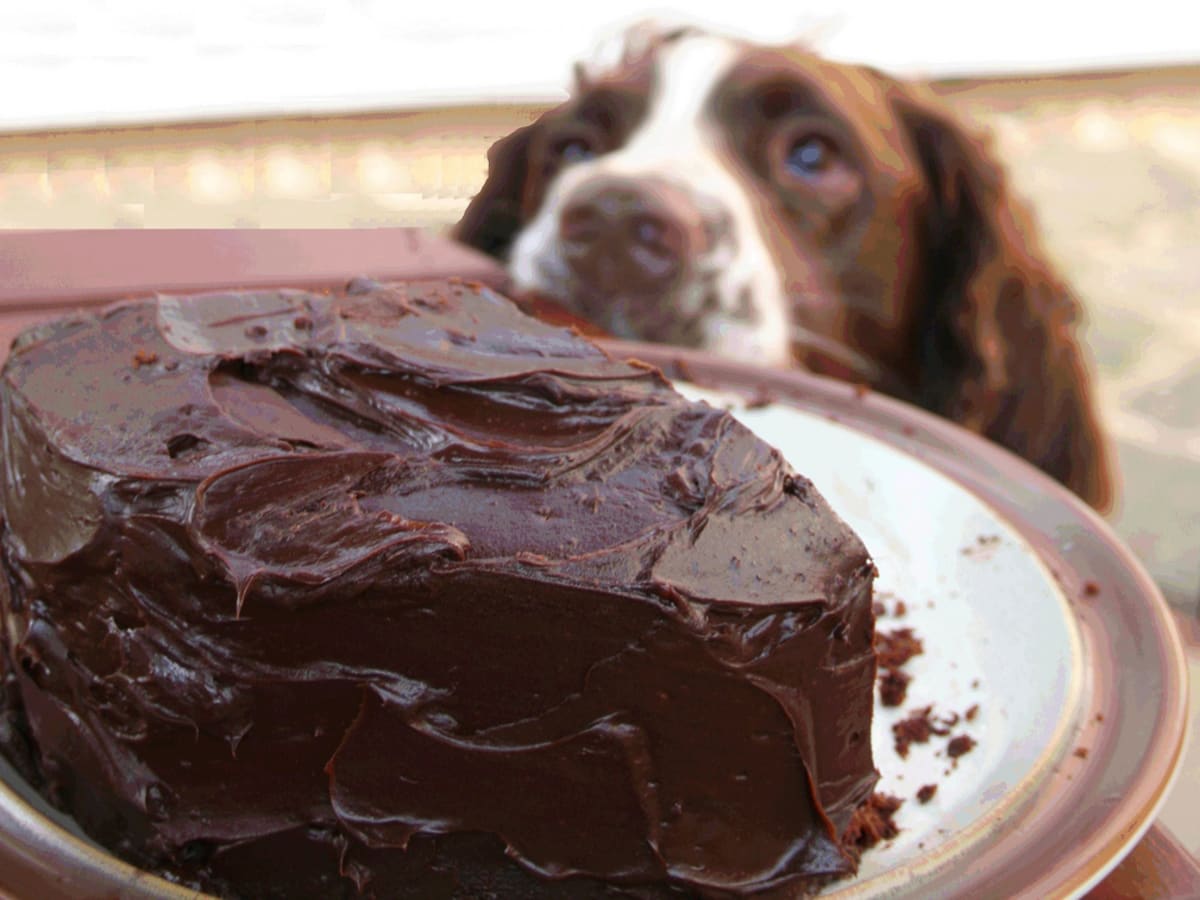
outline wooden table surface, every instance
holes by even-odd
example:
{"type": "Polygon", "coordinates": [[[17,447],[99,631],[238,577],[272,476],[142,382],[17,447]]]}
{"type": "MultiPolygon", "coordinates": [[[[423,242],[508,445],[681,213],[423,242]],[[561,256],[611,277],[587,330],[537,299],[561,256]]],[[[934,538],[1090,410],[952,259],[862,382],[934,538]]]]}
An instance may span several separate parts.
{"type": "MultiPolygon", "coordinates": [[[[383,280],[396,273],[390,267],[390,250],[401,240],[415,247],[441,245],[424,234],[409,229],[333,230],[263,230],[249,231],[139,231],[0,232],[0,358],[5,354],[12,337],[29,324],[72,310],[146,292],[147,287],[183,292],[221,287],[283,285],[327,288],[344,282],[348,275],[368,273],[383,280]]],[[[1200,898],[1200,865],[1164,827],[1154,825],[1116,868],[1087,895],[1088,900],[1200,898]]],[[[451,258],[462,276],[498,285],[503,276],[492,263],[465,248],[451,258]]],[[[432,259],[430,275],[446,263],[445,255],[432,259]]],[[[1188,640],[1189,653],[1200,656],[1200,642],[1188,640]]]]}

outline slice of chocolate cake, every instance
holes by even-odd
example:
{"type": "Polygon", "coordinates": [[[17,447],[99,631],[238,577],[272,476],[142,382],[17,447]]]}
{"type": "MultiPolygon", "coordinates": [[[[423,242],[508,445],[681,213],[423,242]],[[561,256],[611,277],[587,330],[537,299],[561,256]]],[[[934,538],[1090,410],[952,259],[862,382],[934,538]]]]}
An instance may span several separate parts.
{"type": "Polygon", "coordinates": [[[523,897],[796,895],[854,868],[838,837],[876,781],[869,742],[874,674],[871,559],[858,539],[805,480],[728,414],[681,398],[653,368],[616,361],[573,333],[534,321],[485,288],[450,282],[379,285],[361,281],[337,296],[278,290],[134,302],[36,329],[19,338],[3,372],[3,655],[10,719],[23,721],[46,794],[118,855],[188,885],[239,896],[523,897]]]}

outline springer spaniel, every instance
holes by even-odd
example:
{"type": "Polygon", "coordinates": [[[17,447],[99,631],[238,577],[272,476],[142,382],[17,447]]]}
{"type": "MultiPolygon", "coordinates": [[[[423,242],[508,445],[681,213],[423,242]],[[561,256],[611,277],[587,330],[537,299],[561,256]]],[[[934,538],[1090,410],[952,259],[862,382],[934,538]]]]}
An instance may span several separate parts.
{"type": "Polygon", "coordinates": [[[516,291],[549,298],[615,337],[693,346],[758,364],[789,365],[836,359],[859,380],[924,407],[1001,443],[1053,475],[1094,506],[1104,508],[1111,500],[1110,468],[1081,348],[1074,333],[1078,306],[1043,255],[1028,220],[985,148],[924,90],[867,68],[833,63],[795,46],[764,47],[688,29],[661,33],[635,28],[626,38],[620,58],[607,66],[578,67],[572,99],[494,145],[489,154],[489,178],[456,227],[455,237],[507,262],[516,291]]]}

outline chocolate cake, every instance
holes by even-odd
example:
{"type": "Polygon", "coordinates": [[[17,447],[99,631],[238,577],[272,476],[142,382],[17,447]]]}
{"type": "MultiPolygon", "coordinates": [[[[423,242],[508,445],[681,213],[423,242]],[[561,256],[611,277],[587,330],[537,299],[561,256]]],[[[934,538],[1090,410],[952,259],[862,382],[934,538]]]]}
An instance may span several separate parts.
{"type": "Polygon", "coordinates": [[[32,330],[19,337],[3,372],[2,646],[7,752],[95,839],[124,858],[176,881],[224,895],[432,897],[797,896],[855,867],[839,837],[876,782],[869,740],[874,682],[872,564],[862,544],[805,479],[725,412],[685,400],[651,367],[616,360],[574,333],[526,318],[498,294],[469,283],[352,284],[343,292],[260,291],[134,301],[32,330]]]}

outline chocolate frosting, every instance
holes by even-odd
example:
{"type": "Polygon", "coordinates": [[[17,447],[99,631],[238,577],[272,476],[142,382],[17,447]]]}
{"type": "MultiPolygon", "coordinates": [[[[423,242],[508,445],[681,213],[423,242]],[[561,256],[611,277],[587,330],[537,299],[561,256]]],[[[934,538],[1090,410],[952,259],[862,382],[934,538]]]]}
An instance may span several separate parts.
{"type": "Polygon", "coordinates": [[[805,479],[725,412],[682,399],[653,367],[613,359],[575,333],[531,320],[489,289],[454,281],[380,285],[359,280],[337,294],[267,291],[156,298],[42,326],[19,337],[3,373],[3,661],[9,701],[27,727],[43,789],[96,839],[125,858],[192,886],[248,896],[574,896],[793,896],[854,869],[837,837],[876,782],[869,743],[873,680],[872,564],[862,544],[805,479]]]}

